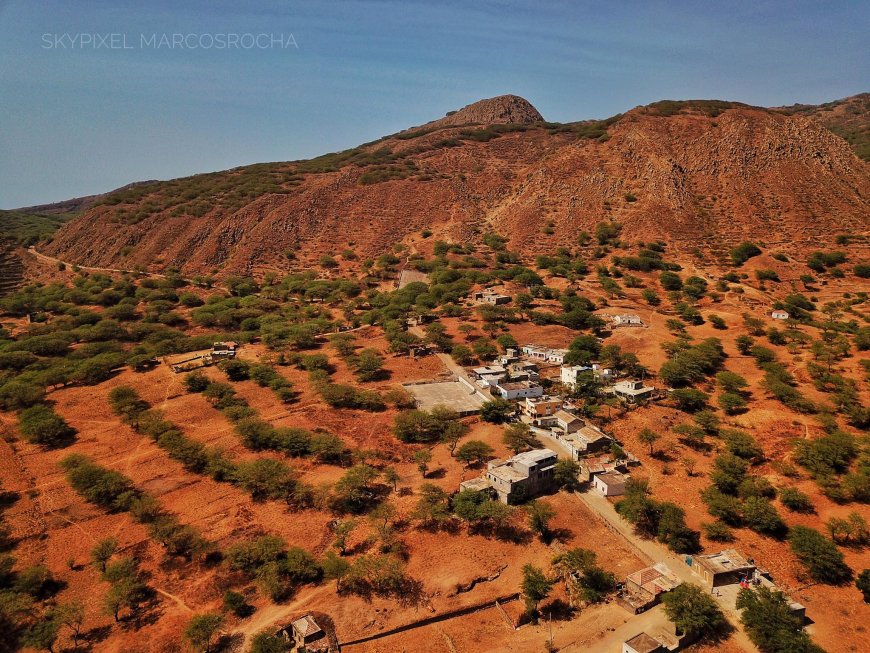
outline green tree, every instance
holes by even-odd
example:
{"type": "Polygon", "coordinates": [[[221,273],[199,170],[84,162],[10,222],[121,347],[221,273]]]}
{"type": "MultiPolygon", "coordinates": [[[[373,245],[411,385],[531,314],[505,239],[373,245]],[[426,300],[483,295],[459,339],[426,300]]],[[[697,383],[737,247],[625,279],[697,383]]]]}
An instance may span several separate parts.
{"type": "Polygon", "coordinates": [[[107,564],[117,550],[118,544],[118,540],[114,536],[98,541],[91,551],[91,557],[95,565],[99,567],[101,573],[105,572],[107,564]]]}
{"type": "Polygon", "coordinates": [[[78,432],[72,427],[49,406],[45,404],[38,404],[23,410],[19,415],[19,428],[26,441],[46,447],[59,447],[70,443],[78,432]]]}
{"type": "Polygon", "coordinates": [[[270,629],[256,634],[252,639],[249,653],[287,653],[290,649],[290,643],[281,636],[275,635],[273,631],[275,629],[270,629]]]}
{"type": "Polygon", "coordinates": [[[747,404],[746,400],[739,394],[731,392],[723,392],[717,399],[719,405],[727,415],[735,415],[745,411],[747,404]]]}
{"type": "Polygon", "coordinates": [[[539,442],[527,424],[521,422],[517,422],[508,426],[503,433],[503,442],[507,448],[515,454],[540,446],[539,442]]]}
{"type": "Polygon", "coordinates": [[[494,451],[492,447],[484,442],[479,440],[469,440],[462,445],[456,452],[456,458],[467,466],[471,466],[477,464],[481,464],[493,455],[494,451]]]}
{"type": "Polygon", "coordinates": [[[576,461],[569,459],[561,459],[556,462],[554,473],[554,482],[561,488],[565,488],[569,490],[575,490],[579,485],[578,476],[580,472],[580,466],[576,461]]]}
{"type": "Polygon", "coordinates": [[[762,653],[823,653],[822,649],[812,643],[809,637],[803,630],[803,619],[792,611],[788,599],[784,593],[762,586],[750,589],[742,589],[737,597],[736,606],[741,612],[740,620],[750,638],[762,653]]]}
{"type": "Polygon", "coordinates": [[[649,446],[649,452],[651,456],[654,451],[654,444],[660,439],[660,435],[648,428],[643,428],[638,436],[638,439],[641,443],[649,446]]]}
{"type": "Polygon", "coordinates": [[[85,617],[84,606],[81,602],[61,603],[51,610],[49,614],[49,619],[57,623],[59,627],[63,627],[69,630],[70,635],[73,639],[74,646],[77,647],[80,639],[85,617]]]}
{"type": "Polygon", "coordinates": [[[481,418],[485,421],[493,423],[503,423],[514,411],[514,407],[512,403],[501,398],[495,398],[484,403],[481,407],[480,412],[481,418]]]}
{"type": "Polygon", "coordinates": [[[383,377],[384,373],[384,360],[377,350],[368,348],[362,350],[356,357],[354,363],[355,372],[360,381],[372,381],[383,377]]]}
{"type": "Polygon", "coordinates": [[[346,519],[337,522],[333,530],[335,538],[333,544],[334,547],[338,550],[340,555],[345,555],[347,548],[347,541],[350,535],[356,526],[356,521],[353,519],[346,519]]]}
{"type": "Polygon", "coordinates": [[[833,542],[814,529],[803,526],[794,526],[789,533],[789,540],[791,548],[800,561],[806,568],[812,578],[819,582],[836,585],[844,583],[852,578],[852,571],[845,563],[843,555],[837,548],[833,542]]]}
{"type": "Polygon", "coordinates": [[[525,505],[525,509],[528,515],[529,525],[533,532],[537,533],[540,537],[542,541],[548,541],[550,536],[550,530],[549,526],[552,519],[556,516],[556,512],[551,505],[541,500],[534,500],[525,505]]]}
{"type": "Polygon", "coordinates": [[[221,615],[216,613],[195,614],[189,622],[184,632],[184,636],[190,643],[195,650],[202,651],[209,653],[212,644],[216,634],[223,624],[225,618],[221,615]]]}
{"type": "Polygon", "coordinates": [[[437,527],[443,524],[450,518],[449,501],[449,496],[442,488],[430,483],[423,483],[418,490],[420,496],[410,518],[420,521],[425,527],[437,527]]]}
{"type": "Polygon", "coordinates": [[[870,603],[870,569],[865,569],[856,577],[856,586],[858,590],[862,592],[863,598],[865,603],[870,603]]]}
{"type": "Polygon", "coordinates": [[[60,625],[55,619],[40,619],[31,625],[24,633],[22,639],[22,643],[26,646],[39,650],[45,649],[52,653],[56,642],[60,625]]]}
{"type": "Polygon", "coordinates": [[[428,449],[422,449],[417,451],[413,455],[413,459],[417,466],[421,475],[425,480],[428,470],[428,466],[432,459],[432,452],[428,449]]]}
{"type": "Polygon", "coordinates": [[[715,601],[701,588],[691,583],[683,583],[673,590],[664,594],[662,599],[667,617],[682,631],[691,636],[696,636],[701,638],[722,633],[728,628],[728,623],[715,601]]]}
{"type": "Polygon", "coordinates": [[[538,605],[549,595],[554,582],[547,578],[542,569],[529,564],[523,565],[523,578],[521,586],[525,601],[526,614],[533,622],[537,623],[538,613],[538,605]]]}
{"type": "Polygon", "coordinates": [[[716,373],[716,378],[717,384],[726,392],[739,392],[748,386],[748,383],[744,377],[736,373],[727,370],[716,373]]]}

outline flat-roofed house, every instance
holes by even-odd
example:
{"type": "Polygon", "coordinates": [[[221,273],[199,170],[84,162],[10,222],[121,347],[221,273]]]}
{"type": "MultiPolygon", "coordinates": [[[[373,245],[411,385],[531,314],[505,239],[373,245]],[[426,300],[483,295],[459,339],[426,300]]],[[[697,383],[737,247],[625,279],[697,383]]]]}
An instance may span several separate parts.
{"type": "Polygon", "coordinates": [[[789,320],[790,315],[787,311],[781,310],[774,310],[771,314],[771,318],[779,320],[789,320]]]}
{"type": "Polygon", "coordinates": [[[523,399],[529,397],[539,397],[544,394],[543,387],[531,381],[518,381],[514,382],[508,381],[506,382],[502,381],[494,387],[494,391],[504,399],[509,400],[523,399]]]}
{"type": "Polygon", "coordinates": [[[496,460],[488,462],[488,469],[485,477],[501,502],[510,504],[531,498],[554,488],[554,472],[558,457],[556,453],[548,449],[536,449],[518,454],[506,460],[496,460]]]}
{"type": "Polygon", "coordinates": [[[643,381],[637,380],[624,380],[613,385],[610,389],[611,393],[631,403],[635,403],[640,400],[648,398],[654,393],[655,388],[644,385],[643,381]]]}
{"type": "Polygon", "coordinates": [[[597,492],[603,496],[620,496],[624,494],[626,486],[629,476],[616,471],[604,472],[593,477],[593,486],[597,492]]]}
{"type": "Polygon", "coordinates": [[[752,578],[756,569],[755,565],[749,562],[739,553],[734,549],[727,549],[717,553],[692,556],[692,569],[709,588],[725,585],[737,584],[744,580],[752,578]]]}
{"type": "Polygon", "coordinates": [[[538,397],[526,397],[520,404],[520,409],[523,414],[535,421],[552,416],[559,412],[563,402],[561,398],[545,395],[538,397]]]}
{"type": "Polygon", "coordinates": [[[475,303],[480,304],[503,305],[511,302],[511,297],[492,291],[485,290],[472,293],[472,301],[475,303]]]}
{"type": "Polygon", "coordinates": [[[560,365],[564,363],[564,359],[568,352],[567,349],[554,348],[533,344],[523,345],[521,349],[523,355],[532,360],[548,363],[558,364],[560,365]]]}
{"type": "Polygon", "coordinates": [[[231,341],[221,341],[213,343],[212,352],[212,357],[217,358],[234,358],[238,349],[238,343],[231,341]]]}
{"type": "Polygon", "coordinates": [[[634,314],[619,314],[611,316],[612,324],[617,327],[630,326],[643,326],[643,323],[639,315],[634,314]]]}

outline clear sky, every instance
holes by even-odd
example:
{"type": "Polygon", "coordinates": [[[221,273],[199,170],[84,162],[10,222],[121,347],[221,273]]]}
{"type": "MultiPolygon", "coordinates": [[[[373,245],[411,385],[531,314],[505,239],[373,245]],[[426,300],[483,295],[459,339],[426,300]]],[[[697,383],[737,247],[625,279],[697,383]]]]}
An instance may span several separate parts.
{"type": "Polygon", "coordinates": [[[437,117],[481,98],[512,92],[531,101],[548,120],[565,121],[608,116],[659,99],[718,98],[768,106],[826,101],[870,90],[870,3],[863,1],[677,1],[351,0],[0,0],[0,208],[10,208],[105,191],[135,180],[170,178],[257,162],[298,159],[350,147],[437,117]],[[274,36],[281,44],[262,38],[252,47],[216,47],[222,38],[245,40],[245,34],[274,36]],[[92,35],[93,43],[69,42],[79,34],[92,35]],[[171,44],[174,33],[186,35],[184,44],[171,44]]]}

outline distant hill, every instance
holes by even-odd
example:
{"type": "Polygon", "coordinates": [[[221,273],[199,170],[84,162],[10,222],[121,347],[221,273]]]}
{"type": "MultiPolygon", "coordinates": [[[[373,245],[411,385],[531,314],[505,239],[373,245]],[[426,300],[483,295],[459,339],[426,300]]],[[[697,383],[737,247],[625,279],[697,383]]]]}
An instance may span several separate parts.
{"type": "MultiPolygon", "coordinates": [[[[60,226],[101,202],[110,193],[103,193],[64,200],[59,202],[0,211],[0,239],[11,239],[21,245],[28,246],[51,237],[60,226]]],[[[157,183],[155,179],[150,181],[134,182],[110,192],[112,193],[157,183]]]]}
{"type": "Polygon", "coordinates": [[[30,246],[51,236],[62,225],[80,214],[74,211],[51,214],[31,213],[20,210],[0,210],[0,238],[10,239],[23,246],[30,246]]]}

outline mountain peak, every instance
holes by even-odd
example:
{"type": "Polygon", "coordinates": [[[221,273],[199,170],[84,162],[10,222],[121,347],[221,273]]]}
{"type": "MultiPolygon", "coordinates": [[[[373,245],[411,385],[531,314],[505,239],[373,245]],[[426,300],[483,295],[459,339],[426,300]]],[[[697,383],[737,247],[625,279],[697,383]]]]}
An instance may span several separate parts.
{"type": "Polygon", "coordinates": [[[468,105],[457,111],[450,112],[444,117],[427,124],[426,127],[442,127],[472,124],[481,124],[485,125],[515,123],[525,124],[543,121],[543,117],[531,103],[524,98],[514,95],[501,95],[491,98],[483,99],[468,105]]]}

